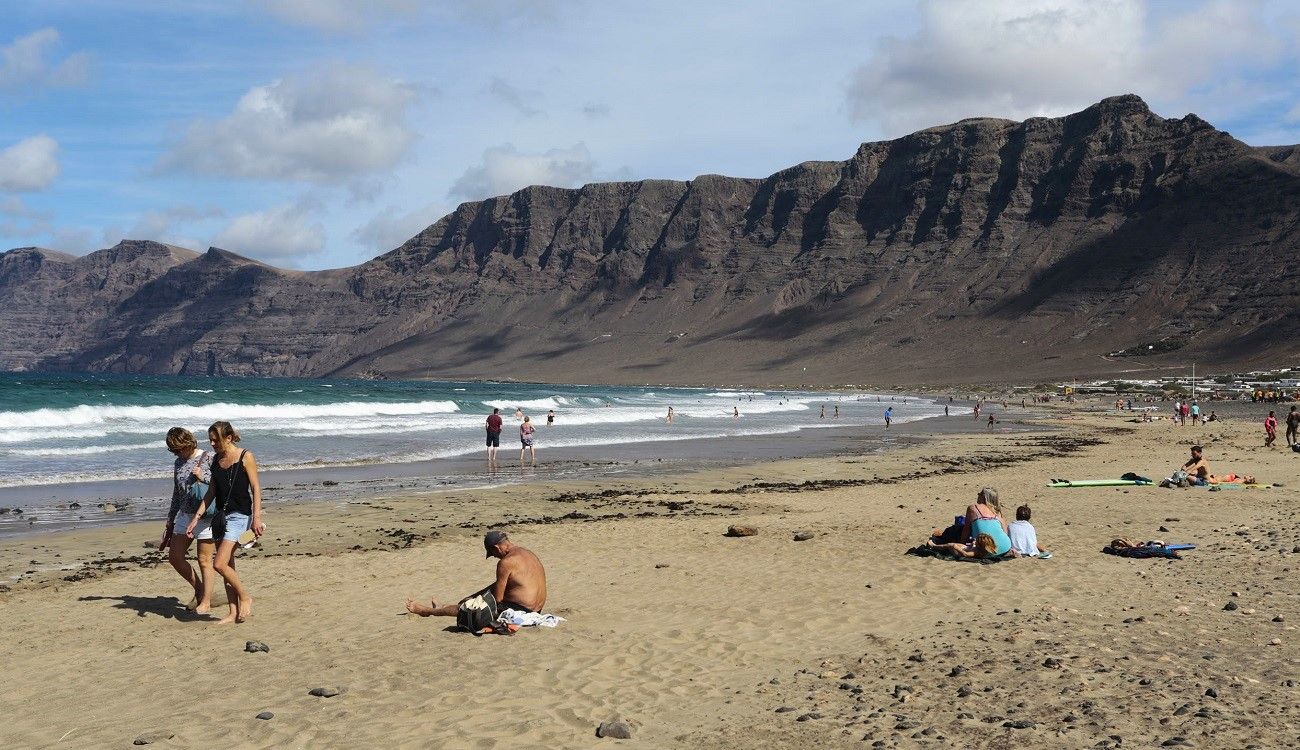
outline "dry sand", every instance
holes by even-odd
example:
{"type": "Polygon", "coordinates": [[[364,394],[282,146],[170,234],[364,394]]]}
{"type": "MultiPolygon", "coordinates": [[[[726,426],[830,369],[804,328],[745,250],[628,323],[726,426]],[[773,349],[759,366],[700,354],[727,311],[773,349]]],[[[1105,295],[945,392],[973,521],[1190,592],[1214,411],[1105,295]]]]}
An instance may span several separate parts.
{"type": "Polygon", "coordinates": [[[275,509],[265,546],[243,557],[240,567],[257,600],[253,621],[221,627],[183,612],[184,583],[142,545],[156,536],[158,523],[8,540],[0,546],[0,571],[7,577],[35,569],[0,596],[6,684],[0,695],[0,747],[125,747],[142,737],[157,746],[314,747],[953,747],[1282,747],[1300,744],[1300,584],[1300,529],[1295,512],[1297,453],[1265,450],[1256,418],[1196,428],[1126,422],[1127,416],[1062,408],[1042,432],[949,436],[874,456],[804,459],[599,486],[524,485],[438,498],[403,498],[275,509]],[[548,610],[569,619],[560,628],[478,638],[444,630],[451,622],[402,615],[407,595],[453,599],[486,583],[492,573],[477,538],[485,526],[504,522],[515,540],[539,553],[551,578],[548,610]],[[1056,557],[985,566],[911,557],[901,553],[963,509],[985,484],[999,488],[1006,506],[1030,502],[1041,541],[1056,557]],[[1213,468],[1246,472],[1287,486],[1251,491],[1143,488],[1046,489],[1048,477],[1110,477],[1129,471],[1162,476],[1180,462],[1193,438],[1205,443],[1213,468]],[[1120,559],[1099,552],[1115,536],[1194,542],[1201,546],[1181,561],[1120,559]],[[632,725],[632,740],[596,739],[596,724],[618,717],[632,725]],[[727,524],[744,522],[761,529],[753,538],[725,538],[727,524]],[[317,685],[343,688],[336,698],[308,696],[317,685]],[[249,639],[269,644],[270,653],[244,653],[249,639]],[[816,533],[810,541],[792,541],[797,529],[816,533]]]}

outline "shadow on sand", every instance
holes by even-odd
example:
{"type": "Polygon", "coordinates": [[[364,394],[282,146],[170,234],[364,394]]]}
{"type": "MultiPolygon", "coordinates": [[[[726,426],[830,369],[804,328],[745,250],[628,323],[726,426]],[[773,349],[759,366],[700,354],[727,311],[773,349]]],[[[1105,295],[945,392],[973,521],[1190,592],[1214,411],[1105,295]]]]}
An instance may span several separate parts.
{"type": "Polygon", "coordinates": [[[155,596],[151,597],[124,595],[120,596],[97,596],[92,595],[79,597],[78,601],[87,602],[110,601],[119,602],[111,606],[117,608],[134,610],[140,618],[151,614],[180,621],[201,621],[213,619],[208,614],[200,615],[189,609],[174,596],[155,596]]]}

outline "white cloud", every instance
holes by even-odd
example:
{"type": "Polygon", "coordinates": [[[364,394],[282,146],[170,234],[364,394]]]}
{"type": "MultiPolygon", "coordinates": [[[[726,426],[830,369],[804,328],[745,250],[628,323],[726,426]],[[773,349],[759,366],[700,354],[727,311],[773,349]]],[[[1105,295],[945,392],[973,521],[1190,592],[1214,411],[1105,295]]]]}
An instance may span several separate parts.
{"type": "Polygon", "coordinates": [[[406,121],[408,109],[416,97],[416,88],[398,79],[385,77],[368,68],[337,65],[311,76],[290,76],[265,86],[253,87],[240,99],[232,113],[221,120],[195,122],[179,145],[159,159],[158,168],[165,171],[183,171],[236,178],[338,183],[395,166],[407,152],[415,137],[406,121]]]}
{"type": "Polygon", "coordinates": [[[320,252],[325,244],[325,231],[323,225],[311,217],[315,206],[308,201],[276,206],[264,211],[244,214],[235,217],[217,236],[212,245],[267,261],[289,261],[292,265],[298,258],[320,252]]]}
{"type": "Polygon", "coordinates": [[[44,190],[59,176],[61,169],[58,159],[59,153],[59,145],[55,139],[43,134],[25,139],[0,151],[0,191],[11,192],[28,192],[44,190]]]}
{"type": "Polygon", "coordinates": [[[552,149],[542,153],[521,153],[510,144],[489,148],[484,152],[482,163],[469,168],[455,183],[450,190],[451,195],[471,200],[509,193],[530,185],[576,186],[592,180],[595,164],[586,146],[580,143],[565,149],[552,149]]]}
{"type": "Polygon", "coordinates": [[[74,86],[84,83],[88,76],[90,58],[85,52],[69,55],[56,63],[48,58],[59,40],[59,32],[53,28],[44,28],[17,39],[10,44],[0,48],[0,89],[35,88],[46,86],[74,86]]]}
{"type": "Polygon", "coordinates": [[[1110,95],[1133,92],[1158,101],[1186,101],[1200,84],[1225,77],[1220,68],[1232,65],[1226,75],[1247,75],[1277,64],[1287,46],[1264,26],[1251,4],[1225,2],[1179,5],[1171,16],[1150,20],[1142,0],[932,0],[921,7],[920,29],[910,38],[885,38],[869,61],[853,73],[848,89],[848,104],[855,120],[878,123],[891,135],[971,116],[990,115],[1018,118],[1069,113],[1110,95]]]}
{"type": "Polygon", "coordinates": [[[446,207],[435,202],[411,212],[403,212],[395,206],[387,207],[351,233],[352,239],[369,249],[379,252],[383,252],[396,248],[437,221],[446,211],[446,207]]]}
{"type": "Polygon", "coordinates": [[[296,0],[252,0],[253,4],[262,8],[287,23],[335,33],[357,32],[379,22],[398,18],[414,16],[420,12],[425,4],[418,0],[296,0]]]}
{"type": "Polygon", "coordinates": [[[525,117],[531,117],[543,113],[535,104],[541,97],[540,92],[519,88],[498,77],[493,77],[487,91],[495,98],[504,103],[525,117]]]}
{"type": "Polygon", "coordinates": [[[178,233],[178,228],[185,225],[222,217],[225,213],[220,209],[215,207],[201,208],[183,205],[160,210],[147,211],[140,216],[135,224],[122,235],[132,239],[151,240],[190,247],[199,244],[186,235],[178,233]]]}

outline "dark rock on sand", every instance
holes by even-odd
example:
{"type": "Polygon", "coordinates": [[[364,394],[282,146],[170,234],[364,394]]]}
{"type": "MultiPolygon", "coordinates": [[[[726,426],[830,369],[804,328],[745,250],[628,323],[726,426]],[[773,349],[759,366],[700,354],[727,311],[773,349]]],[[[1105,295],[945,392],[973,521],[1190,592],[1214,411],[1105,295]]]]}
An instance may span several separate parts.
{"type": "Polygon", "coordinates": [[[795,708],[788,706],[782,706],[775,709],[775,713],[786,713],[795,711],[795,708]]]}
{"type": "Polygon", "coordinates": [[[133,744],[137,746],[147,745],[172,739],[176,735],[172,732],[167,730],[160,730],[162,731],[151,732],[140,736],[134,739],[133,744]]]}
{"type": "Polygon", "coordinates": [[[597,727],[596,736],[603,738],[631,739],[632,735],[632,730],[626,723],[620,720],[603,722],[597,727]]]}
{"type": "Polygon", "coordinates": [[[1235,611],[1239,609],[1239,607],[1236,602],[1230,601],[1224,605],[1223,610],[1228,611],[1235,611]]]}
{"type": "Polygon", "coordinates": [[[799,542],[813,539],[816,535],[812,532],[806,531],[796,531],[793,536],[793,541],[799,542]]]}
{"type": "Polygon", "coordinates": [[[1027,720],[1016,720],[1004,722],[1002,726],[1004,727],[1016,729],[1028,729],[1033,728],[1036,726],[1035,722],[1027,720]]]}
{"type": "Polygon", "coordinates": [[[342,693],[342,688],[336,687],[317,687],[309,690],[309,695],[326,698],[334,697],[342,693]]]}
{"type": "Polygon", "coordinates": [[[260,720],[269,720],[273,718],[274,714],[269,711],[265,711],[256,715],[255,719],[256,718],[260,720]]]}
{"type": "Polygon", "coordinates": [[[810,712],[801,715],[797,717],[796,721],[801,722],[812,720],[817,720],[822,718],[822,714],[815,712],[810,712]]]}
{"type": "Polygon", "coordinates": [[[1216,688],[1210,687],[1205,692],[1205,696],[1208,697],[1217,699],[1219,695],[1216,688]]]}
{"type": "Polygon", "coordinates": [[[265,653],[271,651],[268,645],[261,642],[253,641],[247,641],[245,645],[245,651],[251,653],[261,652],[265,653]]]}
{"type": "Polygon", "coordinates": [[[738,525],[732,525],[728,527],[725,536],[732,537],[747,537],[756,535],[758,531],[757,527],[738,525]]]}

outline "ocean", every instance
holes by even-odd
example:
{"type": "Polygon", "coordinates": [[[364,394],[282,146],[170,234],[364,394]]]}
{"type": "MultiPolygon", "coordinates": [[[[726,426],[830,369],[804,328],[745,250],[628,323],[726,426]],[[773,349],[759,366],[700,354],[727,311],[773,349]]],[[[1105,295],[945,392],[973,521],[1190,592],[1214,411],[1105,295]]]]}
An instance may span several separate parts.
{"type": "MultiPolygon", "coordinates": [[[[173,460],[163,444],[166,431],[175,425],[190,429],[206,449],[206,427],[216,420],[230,421],[242,435],[242,445],[255,452],[263,472],[285,471],[287,476],[322,476],[346,467],[367,468],[368,477],[424,476],[437,478],[440,485],[464,484],[465,466],[484,451],[484,422],[493,407],[500,408],[506,425],[502,437],[502,461],[518,462],[518,408],[535,423],[539,462],[545,466],[549,450],[564,449],[575,469],[567,475],[580,476],[583,456],[616,446],[643,447],[642,456],[655,455],[658,443],[785,434],[824,427],[881,426],[884,407],[893,406],[895,421],[901,423],[943,414],[943,406],[929,399],[864,393],[468,382],[226,378],[81,374],[0,373],[0,497],[46,498],[37,505],[52,505],[72,497],[95,499],[95,494],[74,495],[69,489],[88,482],[99,489],[119,485],[149,501],[138,513],[156,514],[165,494],[173,460]],[[676,410],[673,424],[664,421],[669,405],[676,410]],[[555,410],[555,425],[546,427],[547,410],[555,410]]],[[[43,514],[44,520],[96,520],[69,512],[43,514]]],[[[18,530],[18,518],[0,516],[2,531],[18,530]]]]}

